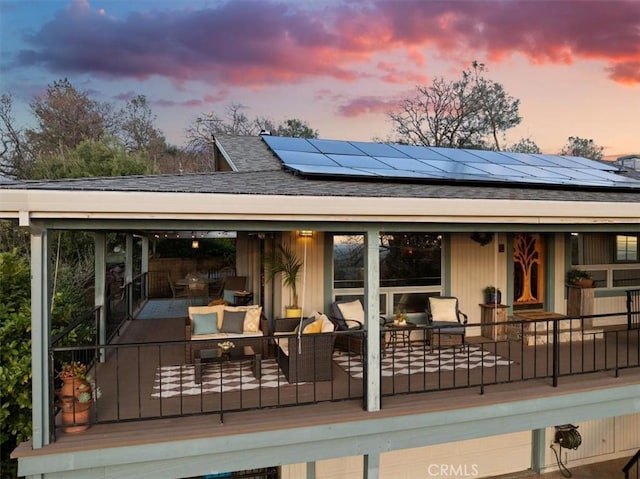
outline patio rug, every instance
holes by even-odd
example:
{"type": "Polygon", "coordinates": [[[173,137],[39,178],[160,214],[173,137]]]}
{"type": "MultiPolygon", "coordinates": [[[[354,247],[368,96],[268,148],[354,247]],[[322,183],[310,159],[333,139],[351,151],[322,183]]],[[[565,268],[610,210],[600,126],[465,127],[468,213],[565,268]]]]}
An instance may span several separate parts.
{"type": "Polygon", "coordinates": [[[206,393],[215,393],[244,390],[245,391],[260,388],[272,388],[290,385],[274,359],[266,359],[261,361],[261,380],[256,379],[252,374],[250,361],[237,361],[221,364],[207,364],[202,367],[202,384],[195,384],[195,371],[193,365],[166,366],[157,368],[154,381],[151,397],[156,399],[161,397],[165,399],[182,395],[187,396],[198,395],[206,393]]]}
{"type": "MultiPolygon", "coordinates": [[[[474,346],[470,346],[462,351],[457,348],[449,348],[432,352],[427,352],[419,348],[414,348],[410,353],[406,347],[397,347],[394,353],[388,352],[386,356],[382,358],[381,369],[382,376],[392,376],[396,374],[403,374],[426,373],[442,371],[452,371],[456,369],[474,369],[480,367],[491,368],[497,366],[506,366],[514,362],[474,346]]],[[[354,378],[363,378],[362,362],[359,355],[353,355],[337,350],[333,359],[354,378]]]]}

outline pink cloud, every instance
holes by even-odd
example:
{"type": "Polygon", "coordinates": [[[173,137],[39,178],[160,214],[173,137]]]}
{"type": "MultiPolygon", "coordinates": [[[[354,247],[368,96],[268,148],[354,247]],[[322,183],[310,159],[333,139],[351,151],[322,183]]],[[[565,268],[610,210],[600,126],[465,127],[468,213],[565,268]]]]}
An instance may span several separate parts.
{"type": "Polygon", "coordinates": [[[373,97],[361,97],[347,103],[340,108],[340,113],[347,117],[354,117],[372,113],[384,113],[396,109],[398,105],[398,100],[389,100],[373,97]]]}
{"type": "Polygon", "coordinates": [[[605,61],[610,79],[627,84],[640,84],[640,2],[618,0],[552,1],[445,1],[392,0],[330,4],[319,11],[308,10],[305,3],[280,3],[276,1],[234,0],[214,8],[131,13],[124,19],[113,18],[101,10],[94,10],[87,0],[76,0],[34,34],[24,39],[31,47],[21,51],[17,58],[19,65],[40,65],[56,73],[90,73],[114,79],[164,77],[177,84],[187,81],[216,82],[223,85],[256,86],[301,82],[322,76],[349,83],[364,76],[363,67],[373,59],[403,51],[405,63],[400,68],[391,61],[379,62],[375,74],[383,83],[418,82],[426,79],[424,49],[430,48],[449,58],[476,56],[496,62],[518,53],[534,64],[560,63],[569,64],[580,59],[605,61]]]}

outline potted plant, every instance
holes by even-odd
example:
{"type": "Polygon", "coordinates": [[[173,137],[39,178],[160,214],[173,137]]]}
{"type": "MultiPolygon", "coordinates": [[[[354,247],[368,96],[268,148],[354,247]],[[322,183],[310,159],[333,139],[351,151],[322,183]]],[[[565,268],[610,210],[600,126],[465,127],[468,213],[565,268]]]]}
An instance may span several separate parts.
{"type": "Polygon", "coordinates": [[[85,392],[91,393],[91,387],[87,379],[87,369],[86,365],[78,361],[73,361],[68,363],[63,363],[61,370],[58,374],[58,378],[62,380],[62,386],[58,393],[61,397],[69,396],[77,398],[80,393],[85,392]]]}
{"type": "Polygon", "coordinates": [[[584,288],[593,287],[593,280],[591,274],[588,272],[577,268],[573,268],[567,272],[566,279],[568,284],[574,286],[584,288]]]}
{"type": "Polygon", "coordinates": [[[290,288],[291,292],[292,303],[286,306],[286,318],[296,318],[302,316],[302,312],[298,303],[297,284],[298,275],[303,263],[290,246],[278,245],[277,250],[265,256],[265,263],[267,276],[270,281],[276,274],[281,273],[283,286],[290,288]]]}
{"type": "Polygon", "coordinates": [[[91,407],[93,400],[92,393],[85,391],[78,394],[77,398],[73,396],[63,396],[60,402],[62,413],[62,422],[65,426],[64,431],[68,433],[78,433],[84,431],[89,428],[91,407]]]}
{"type": "Polygon", "coordinates": [[[501,304],[501,290],[493,285],[488,285],[483,289],[484,295],[484,304],[501,304]]]}

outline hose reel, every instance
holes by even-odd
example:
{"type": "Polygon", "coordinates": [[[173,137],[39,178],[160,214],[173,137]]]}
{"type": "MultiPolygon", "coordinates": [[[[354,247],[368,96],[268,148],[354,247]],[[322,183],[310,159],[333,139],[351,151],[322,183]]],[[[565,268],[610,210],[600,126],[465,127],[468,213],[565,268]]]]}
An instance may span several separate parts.
{"type": "Polygon", "coordinates": [[[577,431],[578,427],[572,424],[565,424],[563,425],[555,426],[554,442],[551,446],[551,448],[555,453],[560,471],[564,477],[571,477],[572,473],[568,469],[562,462],[562,448],[576,450],[581,445],[582,439],[580,433],[577,431]],[[560,447],[559,453],[554,449],[554,444],[558,444],[560,447]]]}

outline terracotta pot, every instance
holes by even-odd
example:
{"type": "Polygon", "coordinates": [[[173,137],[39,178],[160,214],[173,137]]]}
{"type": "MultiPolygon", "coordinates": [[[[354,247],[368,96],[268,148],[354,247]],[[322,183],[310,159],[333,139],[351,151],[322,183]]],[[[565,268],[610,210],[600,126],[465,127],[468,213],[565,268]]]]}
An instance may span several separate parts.
{"type": "Polygon", "coordinates": [[[593,283],[594,283],[593,279],[582,279],[580,280],[575,282],[574,285],[581,288],[589,288],[593,287],[593,283]]]}
{"type": "Polygon", "coordinates": [[[63,383],[62,387],[59,393],[62,397],[72,396],[77,399],[80,393],[85,392],[91,393],[91,386],[86,380],[75,377],[68,377],[62,379],[63,383]]]}
{"type": "Polygon", "coordinates": [[[73,396],[64,396],[61,401],[62,415],[62,423],[70,425],[64,427],[63,430],[67,433],[78,433],[84,431],[89,428],[92,401],[82,403],[78,402],[73,396]]]}

